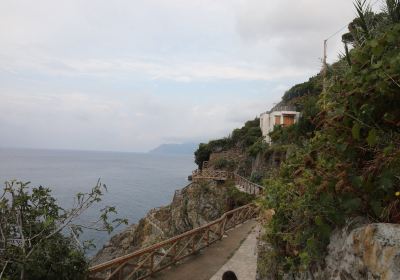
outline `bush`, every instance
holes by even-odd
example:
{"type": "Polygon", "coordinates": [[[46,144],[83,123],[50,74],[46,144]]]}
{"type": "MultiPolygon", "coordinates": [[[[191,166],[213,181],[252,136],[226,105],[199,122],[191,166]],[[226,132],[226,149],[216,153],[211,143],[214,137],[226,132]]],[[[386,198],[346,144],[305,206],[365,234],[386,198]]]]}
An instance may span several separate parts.
{"type": "Polygon", "coordinates": [[[228,160],[224,158],[221,158],[217,160],[214,165],[215,169],[224,169],[233,170],[235,166],[235,162],[231,160],[228,160]]]}
{"type": "Polygon", "coordinates": [[[322,90],[322,79],[323,81],[322,75],[319,74],[310,78],[308,81],[294,86],[286,92],[282,98],[283,101],[288,102],[292,100],[293,99],[301,97],[308,95],[319,95],[322,90]]]}
{"type": "Polygon", "coordinates": [[[232,181],[228,181],[224,183],[226,184],[225,185],[228,189],[228,206],[229,204],[231,209],[232,209],[249,204],[250,203],[255,199],[255,196],[244,192],[239,191],[235,186],[235,183],[232,181]]]}
{"type": "Polygon", "coordinates": [[[211,150],[209,145],[202,143],[198,146],[200,147],[195,151],[194,156],[195,154],[195,162],[201,170],[204,161],[208,161],[211,153],[211,150]]]}
{"type": "Polygon", "coordinates": [[[262,180],[264,176],[264,174],[260,172],[253,172],[250,177],[250,181],[254,183],[258,184],[262,183],[262,180]]]}
{"type": "Polygon", "coordinates": [[[249,147],[247,149],[247,154],[251,156],[251,157],[255,157],[259,154],[266,151],[268,149],[269,145],[270,144],[266,143],[263,137],[261,137],[249,147]]]}
{"type": "Polygon", "coordinates": [[[262,133],[260,127],[260,121],[257,117],[256,119],[246,122],[244,126],[239,129],[235,129],[230,136],[221,139],[213,140],[206,144],[204,143],[200,144],[198,149],[195,152],[195,162],[201,169],[203,161],[208,161],[211,153],[216,152],[220,152],[235,148],[245,149],[251,146],[260,139],[262,133]]]}
{"type": "MultiPolygon", "coordinates": [[[[84,255],[85,245],[78,242],[78,236],[88,225],[82,226],[76,223],[78,217],[95,203],[99,202],[106,187],[99,182],[89,193],[77,193],[73,209],[66,210],[58,206],[55,199],[51,195],[50,189],[41,186],[37,188],[29,188],[27,183],[12,181],[6,182],[0,200],[0,279],[86,279],[87,274],[88,262],[84,255]]],[[[101,210],[97,224],[90,225],[92,229],[112,232],[114,224],[126,223],[126,220],[118,219],[108,222],[110,213],[116,213],[115,207],[106,207],[101,210]]]]}

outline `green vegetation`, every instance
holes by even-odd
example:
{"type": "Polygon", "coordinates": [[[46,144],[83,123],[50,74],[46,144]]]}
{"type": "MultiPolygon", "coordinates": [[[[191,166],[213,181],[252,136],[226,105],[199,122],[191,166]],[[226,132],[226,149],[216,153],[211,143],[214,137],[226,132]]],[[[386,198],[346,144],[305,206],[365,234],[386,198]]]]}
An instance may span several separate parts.
{"type": "Polygon", "coordinates": [[[263,180],[264,174],[261,172],[253,172],[250,177],[250,181],[257,184],[261,184],[262,182],[262,178],[263,180]]]}
{"type": "Polygon", "coordinates": [[[225,170],[233,171],[233,170],[235,166],[235,162],[231,160],[228,160],[224,158],[219,158],[215,163],[214,167],[217,169],[222,170],[227,169],[225,170]]]}
{"type": "Polygon", "coordinates": [[[259,118],[257,118],[251,121],[247,121],[243,127],[242,128],[233,130],[233,131],[230,137],[233,146],[243,149],[245,149],[249,147],[255,143],[262,135],[260,127],[260,122],[259,118]]]}
{"type": "Polygon", "coordinates": [[[345,36],[346,54],[338,63],[330,67],[326,83],[326,90],[317,95],[304,84],[297,86],[296,90],[284,97],[292,102],[301,102],[303,116],[299,123],[288,128],[279,127],[272,132],[271,136],[275,145],[296,145],[294,151],[286,162],[282,164],[278,173],[263,182],[268,190],[263,203],[265,208],[273,208],[276,213],[266,228],[265,240],[274,247],[274,252],[266,256],[263,262],[263,270],[274,272],[278,280],[284,272],[313,269],[318,265],[323,265],[323,257],[332,231],[335,227],[343,225],[348,218],[356,216],[365,216],[376,222],[400,223],[400,42],[400,2],[396,0],[387,0],[387,12],[374,15],[364,2],[356,0],[356,6],[359,17],[350,25],[350,32],[345,36]],[[334,67],[339,64],[350,63],[345,67],[334,67]],[[349,50],[347,44],[351,44],[354,48],[349,50]]]}
{"type": "Polygon", "coordinates": [[[290,89],[283,95],[282,100],[287,103],[293,99],[302,97],[306,95],[319,95],[319,94],[322,90],[323,85],[322,80],[323,80],[321,74],[311,77],[308,81],[294,86],[290,89]]]}
{"type": "Polygon", "coordinates": [[[250,194],[245,193],[240,191],[235,187],[235,183],[232,181],[227,181],[226,180],[225,185],[228,189],[228,204],[232,210],[233,209],[250,203],[255,200],[255,196],[250,194]]]}
{"type": "Polygon", "coordinates": [[[259,126],[259,120],[257,117],[256,119],[246,122],[242,128],[233,130],[232,134],[228,137],[216,140],[209,141],[207,144],[203,143],[200,144],[198,149],[195,152],[195,162],[201,169],[203,161],[208,161],[211,153],[214,152],[220,152],[228,150],[234,148],[245,150],[250,147],[258,141],[259,141],[262,136],[261,130],[259,126]]]}
{"type": "Polygon", "coordinates": [[[251,156],[251,157],[255,157],[259,154],[265,152],[269,147],[269,145],[264,141],[263,137],[259,137],[256,142],[255,142],[250,146],[246,149],[247,154],[251,156]]]}
{"type": "Polygon", "coordinates": [[[29,183],[12,181],[6,183],[0,198],[0,279],[86,279],[87,274],[88,262],[84,255],[85,249],[94,245],[89,241],[82,244],[78,241],[79,234],[86,228],[111,232],[115,226],[128,221],[121,219],[115,219],[109,223],[109,215],[117,212],[114,207],[106,207],[102,209],[97,223],[83,226],[75,223],[82,213],[100,200],[105,188],[100,182],[88,193],[80,193],[76,195],[74,208],[66,210],[57,205],[56,201],[51,195],[50,189],[42,187],[34,188],[28,188],[29,183]],[[69,230],[70,236],[65,235],[69,230]]]}

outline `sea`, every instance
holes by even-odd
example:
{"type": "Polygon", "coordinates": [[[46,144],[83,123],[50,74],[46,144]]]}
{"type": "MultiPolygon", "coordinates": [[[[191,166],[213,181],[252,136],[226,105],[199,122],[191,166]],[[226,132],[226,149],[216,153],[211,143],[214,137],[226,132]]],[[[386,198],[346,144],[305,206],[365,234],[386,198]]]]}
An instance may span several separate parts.
{"type": "MultiPolygon", "coordinates": [[[[195,167],[193,155],[160,155],[141,153],[57,150],[18,149],[0,148],[0,183],[14,179],[19,181],[30,182],[29,187],[42,186],[50,188],[59,205],[67,210],[73,206],[75,193],[84,192],[89,192],[96,184],[98,180],[107,186],[107,191],[103,196],[101,202],[87,210],[76,223],[89,224],[97,219],[100,209],[106,206],[115,206],[119,213],[111,218],[128,218],[129,224],[136,223],[151,209],[169,204],[173,197],[175,190],[183,188],[188,184],[187,177],[195,167]]],[[[108,241],[110,237],[107,233],[90,230],[86,230],[80,237],[81,241],[92,240],[97,247],[86,252],[89,258],[108,241]]],[[[114,230],[111,236],[123,230],[124,225],[114,230]]]]}

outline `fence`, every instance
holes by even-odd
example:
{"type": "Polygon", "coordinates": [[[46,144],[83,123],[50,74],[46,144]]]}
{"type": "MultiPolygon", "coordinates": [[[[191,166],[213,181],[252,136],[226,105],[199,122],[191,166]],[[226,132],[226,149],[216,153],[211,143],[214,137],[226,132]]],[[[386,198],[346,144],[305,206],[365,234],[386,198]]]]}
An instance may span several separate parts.
{"type": "Polygon", "coordinates": [[[250,194],[257,195],[255,196],[261,195],[263,191],[263,187],[257,184],[252,182],[236,173],[234,174],[235,184],[238,186],[245,192],[250,194]]]}
{"type": "Polygon", "coordinates": [[[237,186],[243,191],[250,194],[256,195],[260,195],[263,191],[263,187],[257,184],[252,182],[236,173],[232,173],[227,171],[216,170],[210,169],[204,169],[200,170],[196,170],[192,172],[192,178],[193,182],[197,182],[204,179],[211,179],[215,180],[224,181],[230,179],[234,179],[237,186]]]}
{"type": "Polygon", "coordinates": [[[185,258],[198,252],[202,249],[221,239],[226,231],[256,216],[258,210],[254,204],[249,204],[225,213],[219,219],[198,228],[189,231],[167,240],[110,261],[94,266],[89,269],[90,275],[89,280],[135,280],[144,279],[168,267],[185,258]]]}
{"type": "Polygon", "coordinates": [[[195,182],[204,179],[211,179],[220,181],[224,181],[233,178],[233,174],[230,172],[226,171],[209,169],[205,169],[201,170],[198,169],[192,172],[192,180],[195,182]]]}

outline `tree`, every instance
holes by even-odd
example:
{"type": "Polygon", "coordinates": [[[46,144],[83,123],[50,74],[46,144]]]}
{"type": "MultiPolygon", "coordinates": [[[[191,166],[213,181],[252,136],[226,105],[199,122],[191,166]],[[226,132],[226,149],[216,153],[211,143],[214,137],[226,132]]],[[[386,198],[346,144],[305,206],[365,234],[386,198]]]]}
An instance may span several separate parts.
{"type": "Polygon", "coordinates": [[[94,245],[90,242],[81,243],[78,238],[85,228],[94,230],[111,232],[114,228],[122,223],[127,223],[126,219],[114,219],[110,221],[110,214],[117,213],[115,207],[105,207],[100,212],[99,218],[90,224],[82,225],[76,222],[83,212],[99,201],[107,187],[98,181],[95,187],[88,193],[78,193],[75,198],[73,208],[66,210],[57,205],[56,200],[51,195],[51,189],[41,187],[28,188],[29,182],[25,183],[14,181],[6,182],[0,198],[0,279],[85,279],[87,272],[87,261],[84,255],[85,250],[94,245]]]}

